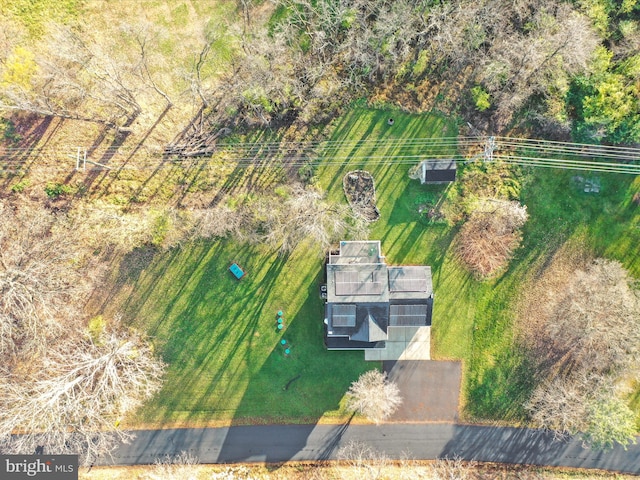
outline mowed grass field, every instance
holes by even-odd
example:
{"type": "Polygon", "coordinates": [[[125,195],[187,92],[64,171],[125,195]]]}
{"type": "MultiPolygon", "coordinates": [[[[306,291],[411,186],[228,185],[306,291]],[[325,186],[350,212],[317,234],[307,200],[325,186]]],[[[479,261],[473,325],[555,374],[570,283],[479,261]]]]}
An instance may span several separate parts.
{"type": "MultiPolygon", "coordinates": [[[[157,254],[136,278],[120,278],[122,286],[128,291],[122,310],[127,320],[150,334],[168,367],[164,388],[141,412],[136,422],[155,425],[170,424],[192,425],[221,423],[300,422],[315,422],[325,414],[339,414],[340,401],[349,384],[363,371],[377,365],[366,365],[359,354],[332,355],[324,350],[322,339],[323,304],[319,296],[322,258],[312,246],[305,246],[287,258],[267,249],[221,241],[189,245],[184,248],[157,254]],[[226,268],[235,261],[247,272],[244,279],[237,281],[226,268]],[[283,311],[284,329],[278,332],[276,318],[278,309],[283,311]],[[291,353],[287,356],[282,342],[283,338],[291,353]]],[[[134,252],[133,256],[143,257],[145,252],[134,252]]],[[[126,275],[131,275],[131,265],[127,265],[126,275]]]]}
{"type": "MultiPolygon", "coordinates": [[[[316,422],[325,419],[343,419],[346,415],[340,403],[350,384],[365,370],[380,367],[378,363],[364,363],[363,352],[327,352],[323,345],[324,305],[318,294],[322,282],[324,252],[315,245],[303,244],[286,257],[264,247],[245,245],[229,239],[188,245],[165,252],[138,250],[129,255],[113,278],[114,288],[108,300],[109,309],[120,310],[126,322],[149,333],[168,366],[164,389],[130,421],[137,425],[195,425],[229,423],[289,422],[316,422]],[[235,261],[248,273],[241,281],[236,281],[226,269],[235,261]],[[285,327],[281,333],[276,328],[276,312],[283,310],[285,327]],[[285,356],[283,338],[292,353],[285,356]]],[[[385,203],[382,222],[391,226],[382,239],[384,249],[404,255],[402,261],[421,262],[425,258],[420,244],[438,233],[425,230],[412,215],[405,196],[410,185],[406,172],[410,166],[404,165],[388,173],[379,184],[385,203]]],[[[360,138],[368,128],[374,139],[378,134],[373,128],[386,112],[357,109],[335,126],[334,140],[360,138]]],[[[398,131],[397,138],[409,135],[418,137],[441,136],[453,127],[441,117],[398,115],[397,124],[406,124],[410,129],[398,131]]],[[[338,171],[319,171],[321,183],[342,173],[338,171]]],[[[345,203],[343,196],[331,189],[329,197],[345,203]]],[[[394,150],[391,146],[386,153],[393,157],[394,150]]],[[[357,148],[351,155],[358,156],[357,148]]]]}
{"type": "MultiPolygon", "coordinates": [[[[327,352],[322,345],[323,303],[317,292],[322,279],[323,253],[314,245],[302,244],[287,258],[265,248],[224,240],[186,245],[167,252],[135,251],[114,276],[114,291],[110,300],[131,324],[149,333],[169,366],[164,389],[129,423],[133,425],[194,425],[234,423],[338,421],[347,418],[340,404],[350,383],[366,370],[380,365],[364,362],[362,352],[327,352]],[[247,270],[247,277],[238,283],[226,269],[234,261],[247,270]],[[276,331],[276,311],[284,311],[285,332],[276,331]],[[286,357],[280,340],[285,339],[292,353],[286,357]]],[[[523,243],[505,274],[487,281],[477,281],[458,264],[454,251],[457,228],[442,224],[431,224],[417,211],[420,205],[446,195],[447,186],[423,186],[407,177],[410,164],[394,161],[399,155],[432,155],[448,153],[423,147],[401,151],[397,140],[456,136],[456,125],[439,115],[411,115],[396,111],[355,108],[333,124],[332,146],[316,168],[318,182],[332,201],[345,202],[341,179],[349,170],[366,169],[374,175],[381,218],[371,226],[370,239],[379,239],[389,264],[431,264],[436,295],[432,333],[432,356],[436,359],[459,359],[463,361],[463,413],[467,420],[497,419],[519,424],[525,417],[521,406],[533,387],[533,369],[513,338],[517,300],[557,250],[569,241],[597,254],[620,260],[636,278],[640,275],[638,259],[639,219],[631,196],[640,186],[632,176],[599,174],[603,189],[599,195],[588,195],[571,185],[573,176],[586,173],[537,169],[523,172],[522,200],[527,204],[531,218],[525,227],[523,243]],[[331,158],[346,158],[346,162],[337,165],[331,158]],[[379,142],[375,152],[370,151],[373,140],[379,142]],[[391,114],[395,120],[390,129],[387,120],[391,114]],[[340,142],[349,142],[343,149],[334,147],[340,142]]],[[[638,394],[629,401],[637,410],[640,402],[638,394]]]]}

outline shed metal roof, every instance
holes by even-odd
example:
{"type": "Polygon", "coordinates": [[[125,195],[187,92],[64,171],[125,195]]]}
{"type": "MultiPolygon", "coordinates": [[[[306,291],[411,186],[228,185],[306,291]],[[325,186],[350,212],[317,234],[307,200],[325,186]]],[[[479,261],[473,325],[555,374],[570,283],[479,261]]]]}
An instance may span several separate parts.
{"type": "Polygon", "coordinates": [[[451,159],[435,159],[433,160],[426,160],[421,163],[422,168],[421,171],[421,183],[440,182],[451,182],[456,180],[456,172],[457,166],[455,160],[451,159]]]}

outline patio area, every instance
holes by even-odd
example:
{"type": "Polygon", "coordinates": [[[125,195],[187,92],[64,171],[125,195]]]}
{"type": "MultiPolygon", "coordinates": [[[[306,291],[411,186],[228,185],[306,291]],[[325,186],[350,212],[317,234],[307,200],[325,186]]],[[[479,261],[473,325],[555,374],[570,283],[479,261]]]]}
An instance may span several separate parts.
{"type": "Polygon", "coordinates": [[[430,360],[430,346],[431,326],[417,327],[396,327],[390,326],[388,329],[388,336],[384,349],[371,349],[365,350],[365,360],[370,361],[416,360],[430,360]]]}

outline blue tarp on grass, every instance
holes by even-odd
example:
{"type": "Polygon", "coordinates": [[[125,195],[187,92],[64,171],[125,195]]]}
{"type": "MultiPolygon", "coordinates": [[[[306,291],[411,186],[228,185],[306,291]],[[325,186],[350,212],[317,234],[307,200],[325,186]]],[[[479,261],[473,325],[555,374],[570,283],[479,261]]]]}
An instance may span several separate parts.
{"type": "Polygon", "coordinates": [[[234,276],[239,280],[245,275],[245,272],[235,263],[233,263],[229,268],[229,269],[234,276]]]}

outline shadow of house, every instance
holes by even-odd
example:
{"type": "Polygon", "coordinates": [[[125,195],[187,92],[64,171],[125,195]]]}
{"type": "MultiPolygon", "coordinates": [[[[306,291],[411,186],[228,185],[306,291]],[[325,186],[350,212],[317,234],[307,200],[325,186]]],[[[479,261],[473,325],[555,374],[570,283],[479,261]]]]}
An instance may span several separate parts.
{"type": "Polygon", "coordinates": [[[391,338],[406,337],[405,330],[410,328],[412,337],[417,327],[427,327],[431,325],[433,294],[430,266],[388,266],[381,254],[379,241],[343,241],[337,254],[329,254],[327,266],[327,300],[325,306],[325,344],[328,350],[353,350],[386,349],[391,338]]]}

